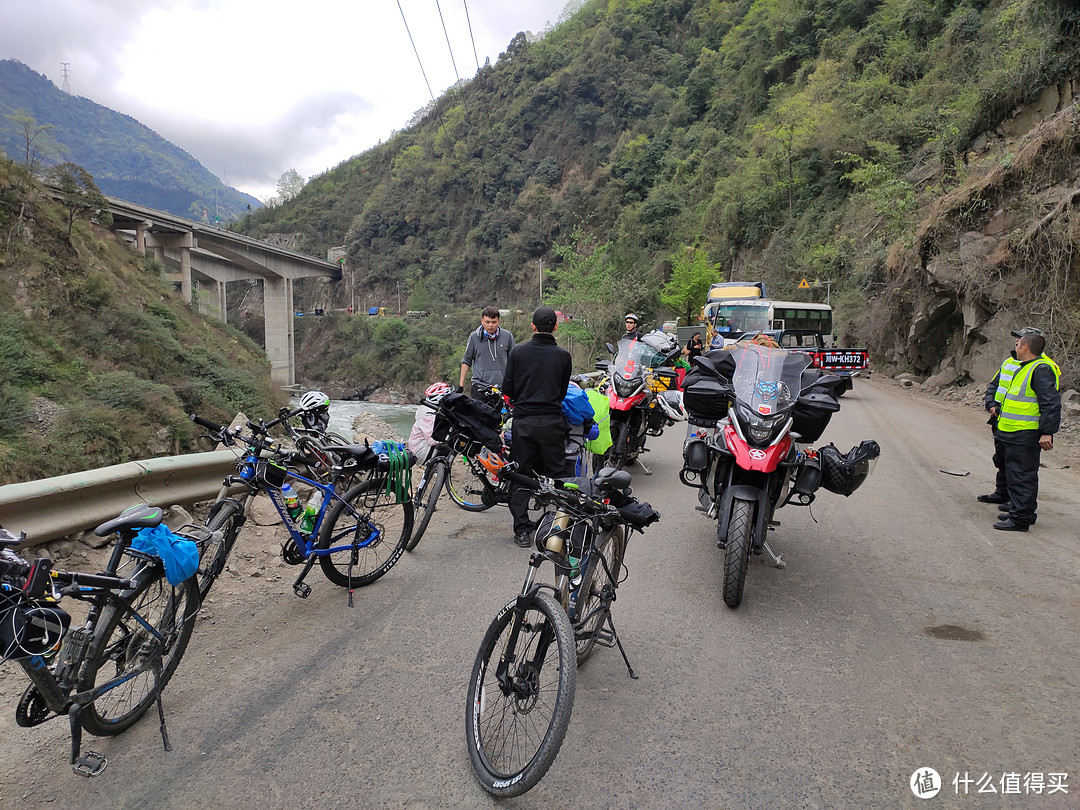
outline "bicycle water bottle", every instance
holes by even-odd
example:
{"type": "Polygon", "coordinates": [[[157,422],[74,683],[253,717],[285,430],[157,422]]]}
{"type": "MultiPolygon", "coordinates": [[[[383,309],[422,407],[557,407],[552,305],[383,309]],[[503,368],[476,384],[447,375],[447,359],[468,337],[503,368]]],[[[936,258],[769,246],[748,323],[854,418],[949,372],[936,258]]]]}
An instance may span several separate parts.
{"type": "Polygon", "coordinates": [[[303,512],[303,507],[297,494],[290,484],[286,482],[281,485],[281,490],[284,500],[286,508],[293,521],[297,521],[301,516],[303,512]]]}
{"type": "Polygon", "coordinates": [[[321,490],[316,489],[304,508],[303,516],[301,522],[301,531],[306,535],[310,535],[314,528],[316,519],[322,504],[323,498],[323,494],[321,490]]]}

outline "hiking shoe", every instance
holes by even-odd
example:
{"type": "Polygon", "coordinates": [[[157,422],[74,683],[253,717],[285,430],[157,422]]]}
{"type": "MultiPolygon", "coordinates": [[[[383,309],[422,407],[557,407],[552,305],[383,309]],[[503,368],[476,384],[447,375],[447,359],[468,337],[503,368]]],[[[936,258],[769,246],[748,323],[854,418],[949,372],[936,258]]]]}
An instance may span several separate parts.
{"type": "Polygon", "coordinates": [[[993,524],[993,529],[1004,531],[1012,531],[1027,532],[1029,527],[1025,525],[1014,522],[1009,517],[993,524]]]}
{"type": "MultiPolygon", "coordinates": [[[[1007,518],[1012,507],[1011,503],[1006,503],[999,506],[999,519],[1003,520],[1007,518]]],[[[1031,519],[1028,525],[1034,525],[1037,520],[1037,515],[1032,515],[1031,519]]]]}
{"type": "Polygon", "coordinates": [[[987,495],[981,495],[977,496],[977,501],[982,503],[1001,504],[1008,501],[1008,497],[994,493],[987,495]]]}
{"type": "Polygon", "coordinates": [[[530,548],[532,544],[531,541],[530,534],[526,532],[520,532],[515,535],[514,541],[517,546],[521,548],[530,548]]]}
{"type": "Polygon", "coordinates": [[[1005,501],[997,506],[999,512],[1009,512],[1012,507],[1011,501],[1005,501]]]}

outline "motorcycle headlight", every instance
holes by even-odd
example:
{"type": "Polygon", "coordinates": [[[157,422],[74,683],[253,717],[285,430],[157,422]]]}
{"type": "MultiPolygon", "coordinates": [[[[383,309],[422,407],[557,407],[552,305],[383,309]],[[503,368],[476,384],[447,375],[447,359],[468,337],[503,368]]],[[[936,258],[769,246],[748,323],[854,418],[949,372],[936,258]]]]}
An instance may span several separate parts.
{"type": "Polygon", "coordinates": [[[754,443],[763,444],[769,442],[787,421],[788,415],[786,411],[766,416],[757,413],[741,403],[738,406],[738,412],[741,422],[745,428],[748,436],[754,443]]]}
{"type": "Polygon", "coordinates": [[[639,380],[636,378],[628,380],[620,376],[615,376],[613,380],[615,391],[621,397],[629,396],[635,392],[640,384],[639,380]]]}

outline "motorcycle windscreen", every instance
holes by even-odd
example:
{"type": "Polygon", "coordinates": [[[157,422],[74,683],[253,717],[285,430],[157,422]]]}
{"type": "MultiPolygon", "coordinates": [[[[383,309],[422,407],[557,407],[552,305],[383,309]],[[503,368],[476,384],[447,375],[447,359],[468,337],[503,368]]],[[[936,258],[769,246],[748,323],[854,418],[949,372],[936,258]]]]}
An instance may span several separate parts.
{"type": "Polygon", "coordinates": [[[754,344],[738,344],[732,350],[735,362],[735,370],[732,381],[736,398],[758,416],[767,417],[790,410],[794,405],[801,390],[802,372],[811,364],[811,358],[803,353],[754,344]]]}

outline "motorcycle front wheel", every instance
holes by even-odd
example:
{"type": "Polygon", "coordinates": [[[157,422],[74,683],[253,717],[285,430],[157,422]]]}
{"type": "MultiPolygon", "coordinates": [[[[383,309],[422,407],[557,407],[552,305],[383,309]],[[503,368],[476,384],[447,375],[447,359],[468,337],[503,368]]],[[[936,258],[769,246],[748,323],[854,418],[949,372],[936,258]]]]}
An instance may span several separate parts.
{"type": "Polygon", "coordinates": [[[746,575],[752,544],[754,521],[754,502],[735,499],[732,503],[732,510],[728,526],[725,549],[724,570],[722,585],[722,596],[725,603],[731,609],[737,608],[741,603],[746,575]]]}

